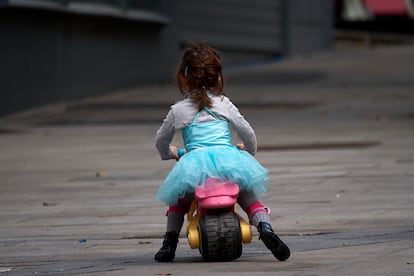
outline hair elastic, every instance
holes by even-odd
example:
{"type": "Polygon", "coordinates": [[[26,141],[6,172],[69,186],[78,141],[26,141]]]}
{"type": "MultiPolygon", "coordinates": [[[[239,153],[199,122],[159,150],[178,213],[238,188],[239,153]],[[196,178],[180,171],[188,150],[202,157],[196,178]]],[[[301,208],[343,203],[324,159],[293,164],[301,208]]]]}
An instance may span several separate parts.
{"type": "Polygon", "coordinates": [[[184,71],[184,77],[187,78],[188,74],[188,65],[186,65],[184,71]]]}

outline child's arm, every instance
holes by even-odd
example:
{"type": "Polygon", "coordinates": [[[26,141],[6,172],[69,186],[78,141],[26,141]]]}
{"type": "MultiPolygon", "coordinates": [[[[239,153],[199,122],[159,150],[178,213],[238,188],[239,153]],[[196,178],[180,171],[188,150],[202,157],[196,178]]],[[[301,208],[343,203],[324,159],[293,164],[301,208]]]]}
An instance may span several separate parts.
{"type": "Polygon", "coordinates": [[[255,132],[251,126],[240,113],[236,106],[229,101],[229,108],[230,122],[232,126],[236,132],[243,143],[243,149],[247,151],[253,155],[257,152],[257,142],[255,132]]]}
{"type": "Polygon", "coordinates": [[[175,133],[174,120],[173,112],[170,110],[163,122],[163,123],[156,133],[156,147],[160,155],[162,160],[174,159],[178,159],[177,148],[169,145],[171,142],[175,133]]]}
{"type": "Polygon", "coordinates": [[[243,143],[240,143],[236,145],[239,150],[245,150],[245,147],[243,143]]]}
{"type": "Polygon", "coordinates": [[[175,159],[178,161],[180,157],[179,156],[178,152],[178,148],[174,146],[170,146],[169,148],[171,153],[172,153],[172,155],[174,158],[175,159]]]}

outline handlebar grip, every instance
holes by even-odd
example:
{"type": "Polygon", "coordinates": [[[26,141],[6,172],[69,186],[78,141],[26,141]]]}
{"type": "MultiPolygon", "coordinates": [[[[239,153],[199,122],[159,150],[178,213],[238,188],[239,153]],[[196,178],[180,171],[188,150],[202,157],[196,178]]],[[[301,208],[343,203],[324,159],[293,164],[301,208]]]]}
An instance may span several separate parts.
{"type": "Polygon", "coordinates": [[[181,158],[184,154],[188,153],[187,152],[185,148],[179,148],[177,153],[179,158],[181,158]]]}

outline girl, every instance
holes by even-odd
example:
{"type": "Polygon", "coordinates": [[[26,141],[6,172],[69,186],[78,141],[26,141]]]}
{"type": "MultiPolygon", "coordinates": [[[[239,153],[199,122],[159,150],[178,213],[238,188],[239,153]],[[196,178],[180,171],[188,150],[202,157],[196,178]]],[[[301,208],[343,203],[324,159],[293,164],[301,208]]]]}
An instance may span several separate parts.
{"type": "Polygon", "coordinates": [[[180,231],[184,221],[184,216],[188,211],[194,196],[195,188],[208,177],[226,179],[239,184],[240,190],[238,202],[259,231],[259,237],[278,260],[285,261],[290,255],[289,249],[272,230],[268,213],[262,204],[257,198],[258,194],[265,192],[268,181],[268,170],[261,166],[253,156],[256,152],[257,146],[255,132],[231,101],[223,93],[222,61],[217,51],[202,43],[198,43],[185,50],[176,76],[178,87],[185,98],[171,106],[170,110],[156,134],[156,146],[162,160],[173,159],[179,160],[177,148],[170,145],[176,130],[182,130],[182,135],[187,153],[175,165],[156,194],[157,199],[169,205],[169,209],[167,213],[167,229],[161,249],[155,254],[155,261],[170,261],[174,259],[180,231]],[[236,147],[231,145],[230,124],[243,142],[236,147]]]}

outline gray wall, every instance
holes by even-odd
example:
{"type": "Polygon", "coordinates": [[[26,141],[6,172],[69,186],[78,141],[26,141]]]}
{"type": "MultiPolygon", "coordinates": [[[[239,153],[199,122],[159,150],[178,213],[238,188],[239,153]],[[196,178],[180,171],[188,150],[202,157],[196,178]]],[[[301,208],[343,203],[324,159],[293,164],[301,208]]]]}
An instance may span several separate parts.
{"type": "Polygon", "coordinates": [[[176,61],[179,49],[178,44],[172,34],[173,29],[164,24],[147,20],[117,18],[113,16],[77,13],[34,8],[7,7],[0,9],[0,91],[2,98],[0,102],[0,115],[42,104],[100,94],[167,79],[173,75],[173,67],[176,61]]]}
{"type": "Polygon", "coordinates": [[[208,1],[182,0],[177,2],[175,23],[180,28],[179,41],[184,44],[189,41],[205,40],[219,49],[232,52],[261,55],[296,55],[308,54],[330,48],[332,43],[333,9],[331,0],[258,0],[254,1],[248,0],[212,0],[208,1]]]}
{"type": "Polygon", "coordinates": [[[330,49],[332,44],[333,32],[333,1],[327,0],[284,0],[285,19],[283,41],[285,50],[284,55],[305,55],[324,50],[330,49]]]}
{"type": "Polygon", "coordinates": [[[0,0],[0,91],[2,98],[0,102],[0,115],[38,105],[58,101],[100,94],[144,84],[168,80],[172,79],[176,62],[184,45],[191,41],[203,40],[225,52],[226,64],[242,60],[261,57],[267,58],[279,55],[305,54],[329,48],[331,39],[332,18],[329,0],[212,0],[208,1],[196,0],[177,0],[137,1],[112,0],[107,2],[124,4],[129,3],[150,3],[153,10],[149,13],[133,13],[117,7],[108,10],[96,5],[95,9],[83,10],[78,4],[85,1],[37,1],[37,3],[53,3],[52,8],[24,6],[31,1],[13,0],[0,0]]]}
{"type": "Polygon", "coordinates": [[[269,0],[260,0],[256,1],[246,0],[233,0],[221,1],[217,0],[205,1],[183,0],[177,2],[176,21],[180,31],[179,36],[180,43],[183,43],[194,40],[205,40],[216,47],[225,50],[240,52],[280,54],[282,51],[282,21],[283,13],[281,1],[269,0]]]}

